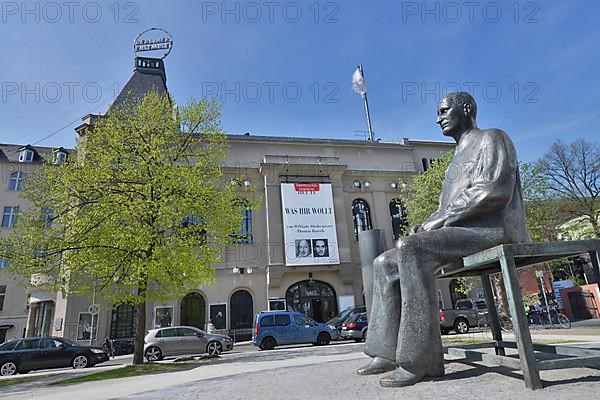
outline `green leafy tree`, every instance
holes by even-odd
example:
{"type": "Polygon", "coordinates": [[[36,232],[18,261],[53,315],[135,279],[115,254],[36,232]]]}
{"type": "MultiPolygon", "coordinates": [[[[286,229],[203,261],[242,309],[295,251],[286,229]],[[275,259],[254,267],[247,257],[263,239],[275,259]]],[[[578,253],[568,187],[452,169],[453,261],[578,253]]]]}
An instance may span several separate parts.
{"type": "MultiPolygon", "coordinates": [[[[431,163],[430,168],[415,177],[412,184],[407,186],[406,195],[407,199],[406,206],[409,221],[411,228],[419,227],[428,217],[438,209],[439,205],[439,198],[441,194],[446,172],[454,156],[454,151],[449,151],[442,153],[438,159],[431,163]]],[[[457,280],[456,292],[467,295],[474,289],[474,279],[466,277],[462,277],[457,280]]]]}
{"type": "Polygon", "coordinates": [[[454,155],[454,151],[449,151],[441,154],[439,158],[432,163],[429,169],[415,177],[412,183],[406,187],[405,195],[407,199],[406,203],[406,207],[411,228],[419,226],[423,222],[434,212],[436,211],[439,205],[439,200],[446,171],[454,155]]]}
{"type": "Polygon", "coordinates": [[[520,172],[524,205],[528,231],[534,241],[540,241],[557,240],[557,227],[561,221],[561,209],[565,207],[565,202],[558,199],[553,198],[551,189],[540,166],[532,163],[520,163],[520,172]]]}
{"type": "Polygon", "coordinates": [[[143,363],[143,339],[146,329],[146,306],[147,302],[171,299],[201,285],[215,283],[214,265],[219,262],[223,247],[230,244],[230,234],[239,230],[242,206],[238,200],[238,186],[226,183],[222,170],[227,151],[226,138],[220,126],[219,106],[214,102],[192,100],[188,105],[177,108],[168,97],[151,92],[138,102],[131,102],[99,119],[93,130],[83,137],[77,148],[77,157],[71,157],[64,165],[46,165],[27,182],[24,195],[33,205],[19,217],[18,224],[2,244],[15,268],[15,272],[47,290],[59,290],[64,293],[88,295],[95,289],[104,300],[115,303],[136,304],[136,324],[134,364],[143,363]]]}

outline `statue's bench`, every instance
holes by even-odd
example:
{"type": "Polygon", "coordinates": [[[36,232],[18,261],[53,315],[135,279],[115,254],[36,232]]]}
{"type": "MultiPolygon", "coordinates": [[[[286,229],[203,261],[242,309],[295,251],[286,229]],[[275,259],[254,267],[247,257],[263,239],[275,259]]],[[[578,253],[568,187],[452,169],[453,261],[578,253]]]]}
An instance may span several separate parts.
{"type": "Polygon", "coordinates": [[[494,341],[488,344],[446,349],[447,354],[465,358],[471,361],[478,361],[486,365],[501,366],[522,370],[526,387],[533,389],[543,388],[539,373],[540,370],[558,369],[578,367],[600,367],[600,351],[564,346],[533,345],[522,299],[517,270],[524,267],[589,252],[593,267],[596,282],[600,282],[600,239],[574,241],[500,245],[463,258],[461,262],[444,266],[435,274],[439,278],[474,276],[481,277],[487,305],[490,324],[494,341]],[[502,275],[516,342],[503,342],[498,315],[489,279],[490,275],[499,271],[502,275]],[[518,359],[505,355],[505,348],[516,348],[518,352],[518,359]],[[490,354],[480,350],[487,347],[495,348],[495,354],[490,354]]]}

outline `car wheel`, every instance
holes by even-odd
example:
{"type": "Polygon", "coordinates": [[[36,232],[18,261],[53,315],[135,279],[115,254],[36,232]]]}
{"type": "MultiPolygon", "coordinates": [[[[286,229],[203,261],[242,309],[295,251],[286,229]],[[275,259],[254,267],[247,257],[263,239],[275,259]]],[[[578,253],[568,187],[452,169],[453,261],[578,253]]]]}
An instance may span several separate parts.
{"type": "Polygon", "coordinates": [[[441,333],[444,335],[446,335],[450,333],[451,329],[447,328],[441,328],[441,333]]]}
{"type": "Polygon", "coordinates": [[[11,376],[16,374],[17,372],[17,364],[11,361],[5,361],[0,367],[0,376],[11,376]]]}
{"type": "Polygon", "coordinates": [[[158,361],[162,359],[162,352],[158,347],[152,346],[147,349],[145,353],[145,357],[149,362],[158,361]]]}
{"type": "Polygon", "coordinates": [[[331,339],[330,335],[327,333],[323,332],[319,334],[317,338],[317,345],[327,345],[330,343],[331,339]]]}
{"type": "Polygon", "coordinates": [[[454,330],[459,334],[464,334],[468,333],[469,329],[468,321],[463,318],[460,318],[455,321],[454,328],[454,330]]]}
{"type": "Polygon", "coordinates": [[[215,341],[211,341],[207,346],[206,351],[209,355],[214,356],[218,356],[222,351],[222,347],[221,343],[215,341]]]}
{"type": "Polygon", "coordinates": [[[76,356],[75,356],[73,360],[72,361],[72,367],[75,369],[80,369],[88,367],[89,361],[87,356],[81,354],[76,356]]]}
{"type": "Polygon", "coordinates": [[[276,344],[275,340],[271,337],[268,337],[264,338],[261,344],[261,348],[264,350],[271,350],[275,348],[276,344]]]}

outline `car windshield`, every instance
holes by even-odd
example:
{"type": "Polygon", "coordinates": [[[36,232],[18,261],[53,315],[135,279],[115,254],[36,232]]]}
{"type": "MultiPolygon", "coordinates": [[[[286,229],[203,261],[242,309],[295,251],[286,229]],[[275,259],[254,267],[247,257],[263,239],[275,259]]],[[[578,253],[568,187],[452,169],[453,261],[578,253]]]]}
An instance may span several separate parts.
{"type": "Polygon", "coordinates": [[[0,345],[0,351],[8,351],[13,350],[18,341],[19,340],[10,340],[0,345]]]}
{"type": "Polygon", "coordinates": [[[341,320],[344,320],[348,318],[351,314],[353,310],[353,308],[349,308],[340,312],[335,318],[337,318],[341,320]]]}

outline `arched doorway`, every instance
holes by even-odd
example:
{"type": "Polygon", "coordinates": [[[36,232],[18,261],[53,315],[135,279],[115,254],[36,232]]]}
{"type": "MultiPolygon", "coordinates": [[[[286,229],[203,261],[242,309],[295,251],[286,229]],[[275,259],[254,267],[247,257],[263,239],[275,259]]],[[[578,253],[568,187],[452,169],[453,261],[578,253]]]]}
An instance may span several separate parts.
{"type": "Polygon", "coordinates": [[[253,302],[251,294],[245,290],[238,290],[232,294],[230,301],[231,317],[231,329],[247,329],[252,328],[253,318],[253,302]]]}
{"type": "Polygon", "coordinates": [[[286,299],[288,307],[295,311],[303,313],[308,316],[319,322],[324,322],[334,317],[338,312],[336,293],[332,286],[325,282],[314,280],[304,280],[296,283],[289,287],[286,293],[286,299]]]}
{"type": "Polygon", "coordinates": [[[201,329],[205,329],[205,311],[206,307],[204,297],[199,293],[193,292],[188,294],[182,299],[180,309],[180,324],[183,325],[196,327],[201,329]]]}

